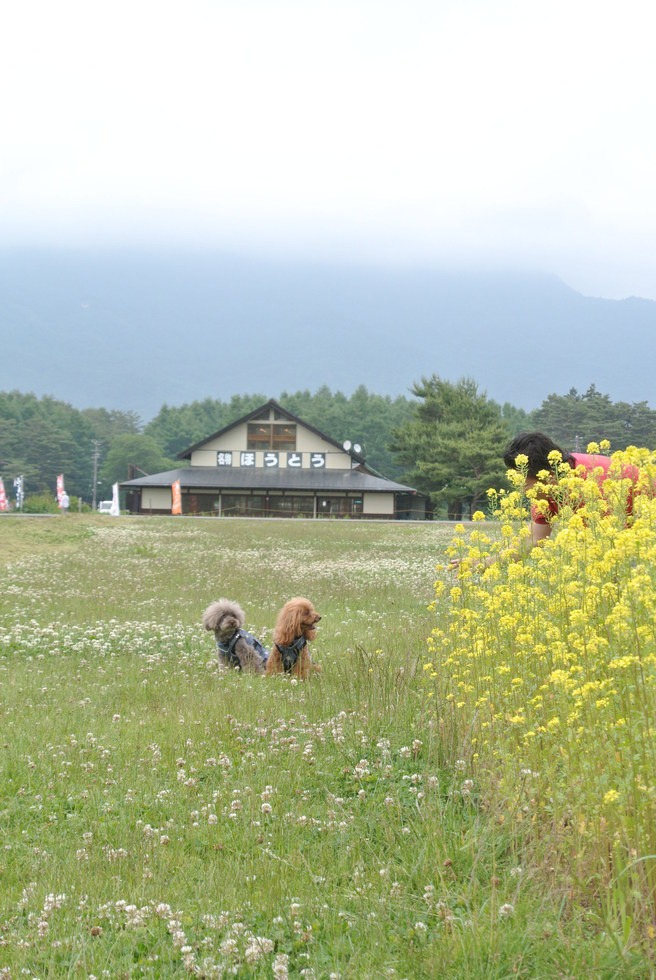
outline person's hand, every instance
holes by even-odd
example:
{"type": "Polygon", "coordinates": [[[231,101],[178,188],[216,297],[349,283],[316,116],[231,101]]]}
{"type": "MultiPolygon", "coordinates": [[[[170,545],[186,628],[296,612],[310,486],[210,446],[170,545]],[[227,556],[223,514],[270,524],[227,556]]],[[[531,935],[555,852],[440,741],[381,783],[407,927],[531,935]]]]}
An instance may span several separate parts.
{"type": "MultiPolygon", "coordinates": [[[[480,562],[478,564],[474,570],[481,573],[491,566],[497,560],[498,556],[494,555],[488,555],[480,562]]],[[[449,561],[449,570],[457,572],[459,568],[465,559],[459,558],[454,558],[449,561]]]]}

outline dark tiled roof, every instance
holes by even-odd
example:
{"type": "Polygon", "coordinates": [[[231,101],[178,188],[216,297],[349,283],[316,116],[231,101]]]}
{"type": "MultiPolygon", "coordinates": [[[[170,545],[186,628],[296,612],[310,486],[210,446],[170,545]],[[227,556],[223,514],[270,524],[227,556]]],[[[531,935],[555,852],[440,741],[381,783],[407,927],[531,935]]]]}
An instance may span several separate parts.
{"type": "Polygon", "coordinates": [[[314,470],[266,469],[246,467],[187,467],[164,472],[121,483],[122,488],[170,487],[174,481],[180,480],[181,489],[213,489],[242,491],[247,490],[304,490],[308,492],[416,492],[412,488],[368,473],[358,468],[347,470],[338,469],[314,470]]]}

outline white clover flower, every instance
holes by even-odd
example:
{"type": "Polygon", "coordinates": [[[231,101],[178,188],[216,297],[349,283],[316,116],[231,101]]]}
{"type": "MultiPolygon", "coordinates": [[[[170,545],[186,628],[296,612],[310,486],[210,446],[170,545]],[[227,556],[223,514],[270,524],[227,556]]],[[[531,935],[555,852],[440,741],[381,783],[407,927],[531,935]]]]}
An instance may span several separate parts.
{"type": "Polygon", "coordinates": [[[272,968],[274,977],[278,980],[287,980],[288,974],[288,968],[289,958],[287,954],[278,953],[275,957],[272,968]]]}
{"type": "Polygon", "coordinates": [[[239,956],[239,944],[236,939],[229,938],[224,940],[219,947],[220,952],[225,956],[239,956]]]}
{"type": "Polygon", "coordinates": [[[273,952],[274,948],[274,943],[269,938],[254,936],[251,939],[244,952],[244,957],[249,965],[254,965],[262,956],[273,952]]]}

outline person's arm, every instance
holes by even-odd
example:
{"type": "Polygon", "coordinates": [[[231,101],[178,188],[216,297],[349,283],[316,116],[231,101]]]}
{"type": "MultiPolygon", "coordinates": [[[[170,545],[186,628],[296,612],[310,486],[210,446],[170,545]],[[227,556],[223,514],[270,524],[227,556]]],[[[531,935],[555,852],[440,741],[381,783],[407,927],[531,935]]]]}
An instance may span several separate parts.
{"type": "Polygon", "coordinates": [[[538,544],[550,536],[551,532],[551,523],[538,523],[534,521],[531,524],[531,541],[533,546],[538,544]]]}

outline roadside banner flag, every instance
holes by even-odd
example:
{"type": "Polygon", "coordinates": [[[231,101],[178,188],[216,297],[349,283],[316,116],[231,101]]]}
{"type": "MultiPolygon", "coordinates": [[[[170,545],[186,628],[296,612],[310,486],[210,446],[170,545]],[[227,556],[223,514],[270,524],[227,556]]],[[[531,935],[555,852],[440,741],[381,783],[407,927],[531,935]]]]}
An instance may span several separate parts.
{"type": "Polygon", "coordinates": [[[56,493],[58,505],[60,508],[62,505],[62,499],[65,491],[64,488],[64,474],[57,475],[56,488],[56,493]]]}
{"type": "Polygon", "coordinates": [[[111,517],[112,516],[120,516],[119,495],[119,487],[118,483],[114,483],[112,487],[112,501],[109,513],[111,517]]]}
{"type": "Polygon", "coordinates": [[[19,510],[22,509],[24,498],[24,477],[22,474],[14,478],[13,483],[16,499],[16,506],[19,510]]]}
{"type": "Polygon", "coordinates": [[[8,503],[5,489],[3,480],[0,477],[0,511],[8,511],[8,503]]]}
{"type": "Polygon", "coordinates": [[[174,515],[181,515],[182,513],[180,480],[177,480],[172,483],[172,506],[171,513],[174,515]]]}

